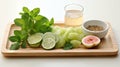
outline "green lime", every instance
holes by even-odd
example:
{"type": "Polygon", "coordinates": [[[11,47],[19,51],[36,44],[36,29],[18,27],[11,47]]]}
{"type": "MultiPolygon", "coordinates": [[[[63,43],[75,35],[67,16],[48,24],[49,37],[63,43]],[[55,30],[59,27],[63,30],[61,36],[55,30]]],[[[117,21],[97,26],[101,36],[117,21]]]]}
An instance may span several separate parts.
{"type": "Polygon", "coordinates": [[[40,45],[40,42],[42,39],[43,34],[41,33],[36,33],[34,34],[29,36],[27,40],[30,46],[34,46],[35,47],[39,46],[40,45]],[[38,45],[38,44],[39,44],[39,45],[38,45]]]}
{"type": "Polygon", "coordinates": [[[43,39],[42,44],[41,44],[44,49],[51,49],[55,47],[56,41],[54,39],[50,38],[45,38],[47,39],[43,39]]]}
{"type": "Polygon", "coordinates": [[[32,47],[36,48],[40,46],[40,43],[36,43],[38,44],[29,44],[30,47],[32,47]]]}
{"type": "Polygon", "coordinates": [[[46,32],[43,36],[43,40],[47,38],[51,38],[55,40],[55,35],[51,32],[46,32]]]}

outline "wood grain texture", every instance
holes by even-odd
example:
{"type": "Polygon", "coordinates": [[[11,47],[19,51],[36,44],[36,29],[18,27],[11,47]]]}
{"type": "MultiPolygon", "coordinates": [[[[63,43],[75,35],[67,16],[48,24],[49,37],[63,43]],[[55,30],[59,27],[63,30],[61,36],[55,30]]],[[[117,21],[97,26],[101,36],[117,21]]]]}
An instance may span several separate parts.
{"type": "MultiPolygon", "coordinates": [[[[77,48],[70,50],[57,49],[49,50],[45,50],[41,48],[30,48],[28,45],[28,47],[24,49],[20,48],[19,50],[9,50],[9,48],[11,45],[11,43],[8,39],[9,36],[12,35],[13,35],[13,31],[16,29],[20,29],[20,28],[13,24],[9,24],[7,27],[5,37],[4,35],[4,39],[2,45],[2,49],[1,51],[4,56],[35,56],[33,57],[38,56],[48,56],[46,57],[53,56],[114,56],[118,54],[118,45],[116,41],[113,33],[111,25],[109,31],[105,38],[102,39],[102,41],[99,46],[92,49],[78,48],[77,48]]],[[[63,26],[64,28],[64,24],[62,23],[57,23],[54,25],[63,26]]]]}

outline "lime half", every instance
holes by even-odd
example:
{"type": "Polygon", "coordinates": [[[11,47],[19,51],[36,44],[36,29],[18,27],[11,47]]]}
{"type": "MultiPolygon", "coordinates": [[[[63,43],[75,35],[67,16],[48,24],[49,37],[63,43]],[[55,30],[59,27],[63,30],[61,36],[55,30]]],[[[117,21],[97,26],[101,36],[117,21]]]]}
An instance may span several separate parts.
{"type": "Polygon", "coordinates": [[[36,33],[34,34],[29,36],[27,40],[29,44],[35,44],[40,43],[41,39],[42,41],[42,35],[44,34],[40,33],[36,33]]]}
{"type": "Polygon", "coordinates": [[[55,35],[51,32],[46,32],[43,36],[43,40],[47,38],[51,38],[55,40],[55,35]]]}
{"type": "Polygon", "coordinates": [[[50,38],[45,38],[42,42],[42,44],[41,44],[44,49],[51,49],[55,47],[56,41],[54,39],[50,38]]]}

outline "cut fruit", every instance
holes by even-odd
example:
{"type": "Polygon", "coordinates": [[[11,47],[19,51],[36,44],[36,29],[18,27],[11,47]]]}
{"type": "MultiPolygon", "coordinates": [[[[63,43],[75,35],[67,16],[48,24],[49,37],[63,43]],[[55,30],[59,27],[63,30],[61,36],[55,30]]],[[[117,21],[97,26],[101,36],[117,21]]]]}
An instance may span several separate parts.
{"type": "Polygon", "coordinates": [[[55,40],[56,42],[56,44],[59,40],[59,39],[58,35],[51,32],[46,32],[43,36],[43,40],[47,38],[51,38],[55,40]]]}
{"type": "Polygon", "coordinates": [[[51,49],[55,47],[56,41],[53,39],[51,38],[47,38],[43,40],[41,45],[43,45],[41,46],[45,49],[51,49]]]}
{"type": "Polygon", "coordinates": [[[40,46],[40,43],[36,43],[38,44],[29,44],[30,47],[36,48],[40,46]]]}
{"type": "Polygon", "coordinates": [[[35,33],[37,34],[30,35],[27,40],[29,44],[36,44],[40,43],[40,42],[42,39],[43,34],[41,33],[35,33]]]}
{"type": "Polygon", "coordinates": [[[87,35],[89,36],[85,36],[82,40],[82,43],[85,47],[90,48],[97,46],[100,42],[100,38],[96,37],[98,36],[91,35],[87,35]]]}
{"type": "Polygon", "coordinates": [[[47,38],[51,38],[55,40],[56,39],[54,34],[51,32],[46,32],[43,36],[43,40],[47,38]]]}

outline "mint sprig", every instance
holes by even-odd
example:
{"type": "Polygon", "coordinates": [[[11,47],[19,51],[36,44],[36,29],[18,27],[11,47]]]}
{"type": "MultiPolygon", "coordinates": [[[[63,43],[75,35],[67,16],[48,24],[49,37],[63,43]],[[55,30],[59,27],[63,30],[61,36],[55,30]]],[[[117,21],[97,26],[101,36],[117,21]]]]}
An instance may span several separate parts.
{"type": "Polygon", "coordinates": [[[19,26],[21,29],[22,30],[14,30],[14,36],[10,36],[9,39],[11,42],[15,42],[11,45],[10,49],[12,50],[16,50],[16,48],[19,49],[19,45],[18,47],[19,44],[22,48],[26,48],[27,42],[27,40],[28,36],[33,34],[36,33],[40,32],[43,33],[47,32],[51,32],[52,30],[51,26],[54,24],[54,19],[52,18],[49,22],[49,19],[44,16],[39,14],[40,13],[40,9],[38,8],[34,8],[34,9],[30,11],[27,7],[23,7],[23,11],[19,13],[21,16],[21,18],[15,18],[14,21],[15,25],[19,26]]]}
{"type": "Polygon", "coordinates": [[[73,48],[72,44],[69,42],[67,42],[64,46],[64,50],[69,50],[73,48]]]}

